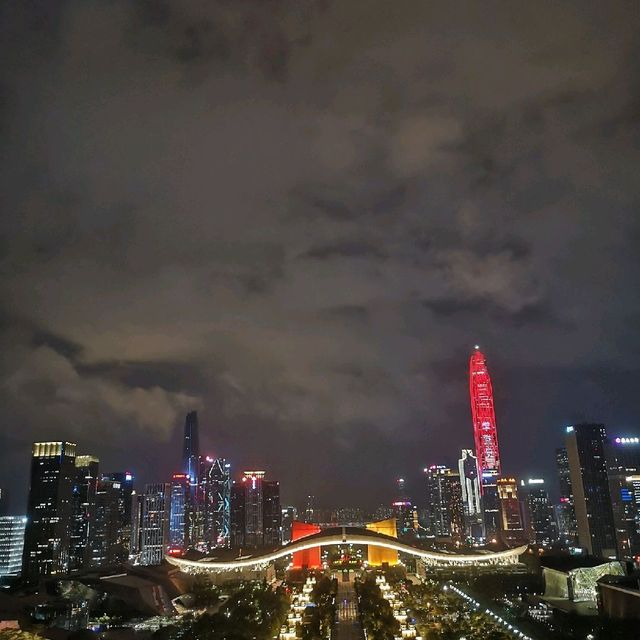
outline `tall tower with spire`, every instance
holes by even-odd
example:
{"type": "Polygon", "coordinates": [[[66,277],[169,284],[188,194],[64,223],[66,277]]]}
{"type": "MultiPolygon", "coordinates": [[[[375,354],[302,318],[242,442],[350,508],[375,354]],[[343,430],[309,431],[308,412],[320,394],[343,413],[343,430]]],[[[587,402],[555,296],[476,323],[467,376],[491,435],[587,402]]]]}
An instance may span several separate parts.
{"type": "Polygon", "coordinates": [[[185,421],[183,449],[182,471],[189,476],[190,481],[192,485],[196,485],[198,481],[199,461],[199,431],[197,410],[187,413],[185,421]]]}
{"type": "Polygon", "coordinates": [[[499,527],[499,506],[496,480],[501,473],[501,464],[498,443],[492,384],[485,357],[477,345],[470,358],[469,369],[470,398],[476,453],[481,480],[480,486],[482,495],[486,533],[489,540],[495,535],[499,527]]]}

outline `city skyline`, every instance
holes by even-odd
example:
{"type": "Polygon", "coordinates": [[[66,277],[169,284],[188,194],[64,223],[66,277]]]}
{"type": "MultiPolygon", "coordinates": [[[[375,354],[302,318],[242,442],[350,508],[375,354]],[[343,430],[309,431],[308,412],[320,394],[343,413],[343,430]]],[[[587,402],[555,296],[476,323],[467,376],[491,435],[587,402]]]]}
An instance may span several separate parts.
{"type": "MultiPolygon", "coordinates": [[[[404,469],[401,473],[386,478],[376,493],[376,499],[372,501],[369,494],[351,496],[351,500],[344,501],[334,495],[332,500],[323,500],[321,491],[319,496],[304,483],[296,487],[297,491],[287,494],[286,487],[282,504],[294,504],[301,508],[308,496],[312,493],[317,505],[323,509],[354,507],[364,508],[373,512],[374,507],[392,504],[398,499],[398,485],[402,486],[400,492],[405,493],[407,498],[419,501],[413,497],[422,495],[421,475],[419,469],[404,469]],[[384,494],[390,496],[389,500],[379,500],[384,494]]],[[[183,453],[173,464],[173,470],[166,476],[156,475],[149,478],[137,477],[137,488],[159,482],[167,482],[176,477],[190,477],[179,474],[189,469],[200,469],[201,464],[210,464],[219,460],[225,463],[224,453],[215,459],[210,453],[199,451],[199,417],[196,409],[187,412],[182,424],[179,449],[183,453]]],[[[480,350],[479,344],[471,350],[469,376],[471,394],[470,429],[476,447],[470,451],[477,451],[477,446],[484,446],[481,440],[476,440],[481,424],[474,409],[476,401],[474,381],[477,374],[484,376],[483,381],[488,380],[490,414],[494,432],[496,423],[493,405],[493,391],[484,354],[480,350]]],[[[545,481],[550,490],[550,495],[555,499],[563,494],[563,486],[557,472],[557,448],[550,448],[546,454],[553,459],[553,472],[545,476],[545,481]]],[[[234,464],[226,463],[231,481],[240,481],[252,465],[243,463],[241,459],[234,464]]],[[[449,449],[436,463],[457,470],[460,463],[454,450],[449,449]],[[455,464],[448,464],[455,458],[455,464]]],[[[535,470],[527,472],[517,471],[507,474],[490,473],[491,478],[498,477],[515,476],[524,483],[530,478],[542,475],[535,470]]],[[[633,430],[622,432],[609,429],[617,444],[638,441],[633,430]]],[[[96,452],[87,453],[80,445],[78,456],[97,461],[96,452]]],[[[9,486],[9,495],[21,495],[20,487],[14,483],[9,486]]],[[[565,425],[558,432],[564,437],[572,427],[565,425]]],[[[15,499],[10,512],[21,515],[23,509],[15,507],[15,499]]],[[[198,484],[198,471],[190,478],[193,486],[198,484]]],[[[486,494],[484,499],[486,511],[489,503],[486,494]]],[[[269,464],[259,464],[253,466],[269,468],[269,464]]],[[[482,477],[481,465],[478,461],[478,469],[482,477]]],[[[435,461],[430,461],[427,466],[433,467],[435,461]]],[[[21,491],[28,491],[28,483],[21,491]]],[[[1,487],[6,494],[7,488],[1,487]]],[[[494,439],[491,446],[496,445],[494,439]]],[[[448,444],[455,447],[455,443],[448,444]]]]}

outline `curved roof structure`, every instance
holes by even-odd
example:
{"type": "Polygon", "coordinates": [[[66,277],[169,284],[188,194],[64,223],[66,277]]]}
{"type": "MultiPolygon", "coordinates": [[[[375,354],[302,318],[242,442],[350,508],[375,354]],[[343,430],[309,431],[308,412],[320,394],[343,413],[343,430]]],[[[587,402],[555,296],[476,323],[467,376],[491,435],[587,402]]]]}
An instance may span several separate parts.
{"type": "Polygon", "coordinates": [[[394,550],[419,558],[431,565],[470,565],[487,564],[500,565],[517,563],[518,557],[526,551],[528,545],[497,552],[483,552],[471,554],[458,554],[420,549],[395,538],[366,529],[351,527],[337,527],[323,530],[319,533],[302,538],[269,552],[254,556],[246,556],[227,561],[210,560],[206,558],[197,561],[165,556],[168,562],[188,572],[212,572],[260,567],[298,551],[303,551],[312,548],[343,544],[352,544],[371,545],[394,550]]]}

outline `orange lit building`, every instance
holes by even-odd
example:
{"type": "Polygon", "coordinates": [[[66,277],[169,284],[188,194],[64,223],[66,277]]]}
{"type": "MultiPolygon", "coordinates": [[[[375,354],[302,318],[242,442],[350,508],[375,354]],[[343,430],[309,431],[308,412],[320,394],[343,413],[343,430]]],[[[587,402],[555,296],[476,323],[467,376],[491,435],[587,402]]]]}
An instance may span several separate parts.
{"type": "MultiPolygon", "coordinates": [[[[395,550],[372,545],[368,545],[368,564],[372,566],[380,566],[384,564],[393,565],[398,564],[398,552],[395,550]]],[[[388,519],[366,524],[366,529],[395,538],[397,538],[396,518],[390,518],[388,519]]]]}
{"type": "MultiPolygon", "coordinates": [[[[298,551],[293,553],[292,564],[293,568],[317,568],[321,566],[321,558],[320,547],[314,547],[303,551],[298,551]]],[[[298,521],[292,521],[292,533],[291,540],[295,541],[300,539],[321,532],[321,528],[315,524],[298,521]]]]}

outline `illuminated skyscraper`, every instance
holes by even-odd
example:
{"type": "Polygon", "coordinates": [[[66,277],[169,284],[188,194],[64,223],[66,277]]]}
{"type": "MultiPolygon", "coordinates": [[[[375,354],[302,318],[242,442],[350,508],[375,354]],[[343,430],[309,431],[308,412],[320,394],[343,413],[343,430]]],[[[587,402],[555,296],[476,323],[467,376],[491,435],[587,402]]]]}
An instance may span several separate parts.
{"type": "Polygon", "coordinates": [[[0,516],[0,578],[4,576],[15,576],[21,573],[25,527],[27,520],[26,516],[0,516]]]}
{"type": "Polygon", "coordinates": [[[27,581],[36,581],[41,577],[65,573],[69,570],[69,555],[71,528],[72,502],[72,489],[76,471],[75,463],[76,445],[72,443],[59,441],[33,443],[30,485],[27,509],[27,522],[25,532],[22,575],[27,581]]]}
{"type": "Polygon", "coordinates": [[[608,468],[608,475],[619,558],[630,559],[640,558],[640,437],[634,436],[620,436],[609,439],[606,449],[608,468]]]}
{"type": "Polygon", "coordinates": [[[405,535],[414,530],[415,526],[414,519],[414,512],[412,508],[412,504],[408,497],[406,490],[405,482],[404,478],[397,478],[397,487],[396,498],[392,504],[393,510],[393,515],[396,519],[397,525],[397,530],[400,535],[405,535]]]}
{"type": "Polygon", "coordinates": [[[196,485],[198,480],[199,462],[199,435],[198,416],[196,411],[192,411],[186,415],[184,431],[183,452],[183,459],[182,472],[188,475],[192,484],[196,485]]]}
{"type": "Polygon", "coordinates": [[[69,567],[70,571],[78,570],[89,566],[91,562],[91,548],[94,536],[96,499],[96,490],[98,478],[99,462],[98,458],[90,455],[80,455],[75,458],[75,465],[76,469],[72,491],[72,518],[70,542],[69,567]]]}
{"type": "Polygon", "coordinates": [[[493,536],[499,529],[499,503],[498,499],[496,481],[501,472],[501,466],[497,435],[497,429],[492,385],[484,354],[476,347],[470,358],[469,371],[469,376],[471,407],[476,453],[481,480],[480,484],[483,501],[485,530],[487,537],[493,536]]]}
{"type": "Polygon", "coordinates": [[[263,516],[264,505],[263,498],[263,483],[265,471],[245,471],[243,475],[242,482],[245,488],[245,545],[248,547],[257,547],[262,546],[264,529],[263,516]]]}
{"type": "Polygon", "coordinates": [[[556,463],[558,474],[560,493],[560,498],[559,503],[555,508],[555,512],[560,542],[567,546],[575,546],[578,542],[576,517],[574,506],[574,502],[568,456],[566,447],[556,448],[556,463]]]}
{"type": "Polygon", "coordinates": [[[459,473],[440,465],[432,465],[424,470],[426,477],[426,527],[430,534],[439,537],[449,537],[459,540],[464,539],[464,511],[463,507],[460,477],[459,473]]]}
{"type": "Polygon", "coordinates": [[[547,491],[545,485],[544,479],[540,478],[531,478],[526,481],[521,481],[521,491],[524,495],[525,514],[527,518],[526,528],[530,536],[530,542],[542,546],[549,546],[557,537],[554,524],[553,512],[547,491]]]}
{"type": "Polygon", "coordinates": [[[171,493],[171,484],[167,483],[146,484],[142,502],[141,531],[141,558],[140,563],[144,565],[158,565],[162,563],[169,539],[169,520],[171,493]]]}
{"type": "Polygon", "coordinates": [[[277,546],[281,541],[281,511],[279,493],[279,483],[275,481],[265,481],[265,471],[244,471],[241,482],[232,484],[231,491],[231,545],[237,548],[241,547],[254,548],[264,546],[277,546]]]}
{"type": "Polygon", "coordinates": [[[500,509],[500,522],[501,536],[505,542],[510,543],[520,542],[524,540],[525,536],[518,494],[516,478],[498,478],[496,483],[497,487],[500,509]]]}
{"type": "Polygon", "coordinates": [[[297,517],[297,509],[293,506],[286,506],[281,509],[282,544],[289,543],[292,539],[292,526],[297,517]]]}
{"type": "Polygon", "coordinates": [[[202,512],[203,530],[203,537],[205,544],[208,548],[227,547],[230,543],[230,493],[231,489],[230,464],[223,458],[215,458],[207,457],[202,460],[200,472],[200,507],[202,512]]]}
{"type": "Polygon", "coordinates": [[[274,547],[281,544],[282,536],[282,517],[280,501],[280,489],[278,481],[263,481],[263,546],[274,547]]]}
{"type": "Polygon", "coordinates": [[[127,561],[130,549],[131,513],[130,509],[132,486],[132,476],[127,484],[124,479],[127,474],[120,473],[104,474],[97,482],[95,512],[92,535],[92,566],[110,566],[127,561]]]}
{"type": "Polygon", "coordinates": [[[479,473],[477,459],[471,450],[463,449],[458,463],[458,467],[461,486],[461,493],[465,522],[465,532],[466,536],[478,539],[484,537],[484,531],[480,485],[479,473]]]}
{"type": "Polygon", "coordinates": [[[112,524],[114,530],[106,535],[107,544],[106,563],[111,564],[125,562],[132,551],[133,546],[132,535],[132,502],[134,478],[132,472],[112,472],[105,474],[101,474],[101,478],[98,484],[97,499],[97,508],[103,508],[105,499],[111,511],[108,515],[108,519],[112,524]]]}
{"type": "Polygon", "coordinates": [[[578,532],[579,545],[591,555],[608,558],[616,556],[616,538],[605,453],[606,433],[604,425],[598,424],[580,424],[566,428],[566,445],[571,477],[571,481],[578,532]]]}
{"type": "Polygon", "coordinates": [[[188,509],[190,486],[189,477],[184,473],[177,473],[172,475],[169,526],[169,544],[172,549],[185,550],[189,547],[189,516],[188,509]]]}

